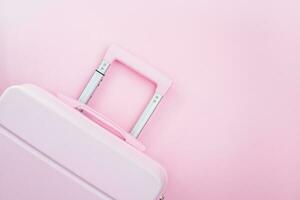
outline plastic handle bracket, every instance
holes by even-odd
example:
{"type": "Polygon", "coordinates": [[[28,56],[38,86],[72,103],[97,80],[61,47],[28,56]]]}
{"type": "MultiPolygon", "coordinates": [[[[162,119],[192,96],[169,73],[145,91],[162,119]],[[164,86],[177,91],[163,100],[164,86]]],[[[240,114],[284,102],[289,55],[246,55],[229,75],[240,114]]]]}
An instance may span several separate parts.
{"type": "Polygon", "coordinates": [[[101,114],[97,112],[85,104],[66,96],[62,94],[56,94],[57,97],[65,103],[70,106],[81,112],[85,113],[92,116],[95,120],[94,121],[107,129],[112,133],[140,151],[145,151],[145,146],[135,138],[124,130],[118,126],[112,121],[101,114]]]}

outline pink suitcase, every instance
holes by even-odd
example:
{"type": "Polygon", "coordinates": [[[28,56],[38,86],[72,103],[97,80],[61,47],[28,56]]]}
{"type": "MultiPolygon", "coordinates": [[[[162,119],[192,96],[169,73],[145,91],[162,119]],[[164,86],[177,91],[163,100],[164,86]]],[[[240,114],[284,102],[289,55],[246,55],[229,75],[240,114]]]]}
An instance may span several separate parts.
{"type": "Polygon", "coordinates": [[[156,162],[150,158],[143,152],[144,146],[136,139],[157,105],[167,91],[171,84],[170,80],[157,71],[116,46],[111,46],[108,50],[101,63],[80,96],[79,101],[71,99],[62,95],[54,95],[36,86],[28,84],[9,87],[0,97],[0,200],[154,200],[163,199],[167,176],[165,170],[156,162]],[[115,60],[119,61],[154,82],[157,86],[155,93],[137,122],[132,131],[128,133],[103,116],[86,105],[98,85],[102,79],[111,63],[115,60]]]}

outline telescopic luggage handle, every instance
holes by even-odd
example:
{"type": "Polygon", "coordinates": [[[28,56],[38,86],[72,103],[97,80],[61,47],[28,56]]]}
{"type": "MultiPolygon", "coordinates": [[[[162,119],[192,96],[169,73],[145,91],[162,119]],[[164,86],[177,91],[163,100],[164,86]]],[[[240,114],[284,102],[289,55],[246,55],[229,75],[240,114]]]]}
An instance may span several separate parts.
{"type": "Polygon", "coordinates": [[[98,67],[81,94],[78,100],[82,103],[87,104],[90,99],[102,80],[106,73],[109,67],[114,61],[118,61],[129,67],[138,73],[151,81],[156,84],[156,88],[155,92],[153,96],[148,103],[145,109],[142,113],[131,131],[132,135],[137,138],[140,134],[143,128],[149,119],[162,98],[165,94],[171,85],[172,81],[167,77],[148,64],[135,57],[129,53],[119,47],[115,45],[110,46],[101,62],[99,67],[98,67]]]}

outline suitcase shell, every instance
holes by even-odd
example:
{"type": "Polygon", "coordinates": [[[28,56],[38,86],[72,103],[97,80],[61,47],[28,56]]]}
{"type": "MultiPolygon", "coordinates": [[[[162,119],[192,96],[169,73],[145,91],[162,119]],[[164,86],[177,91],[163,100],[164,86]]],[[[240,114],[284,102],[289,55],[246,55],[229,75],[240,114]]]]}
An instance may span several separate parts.
{"type": "Polygon", "coordinates": [[[0,98],[0,161],[0,200],[54,200],[155,200],[159,198],[165,188],[167,177],[165,170],[156,162],[140,151],[122,140],[66,104],[53,95],[34,85],[27,85],[12,86],[5,91],[0,98]]]}

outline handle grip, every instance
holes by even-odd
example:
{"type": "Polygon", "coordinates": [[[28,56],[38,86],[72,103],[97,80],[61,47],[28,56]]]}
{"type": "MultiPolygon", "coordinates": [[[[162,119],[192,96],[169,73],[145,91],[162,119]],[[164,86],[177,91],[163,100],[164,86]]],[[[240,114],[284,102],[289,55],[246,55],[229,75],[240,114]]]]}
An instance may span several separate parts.
{"type": "Polygon", "coordinates": [[[94,92],[99,85],[106,73],[112,62],[118,61],[132,69],[139,74],[143,76],[156,84],[156,91],[143,112],[140,116],[130,133],[136,138],[139,136],[142,130],[154,111],[160,101],[170,87],[172,82],[169,78],[164,75],[150,65],[132,55],[126,51],[115,45],[111,45],[108,49],[100,65],[96,70],[81,94],[79,98],[79,101],[84,104],[87,104],[89,100],[92,96],[94,92]]]}
{"type": "Polygon", "coordinates": [[[104,60],[111,64],[112,62],[117,61],[121,62],[141,75],[155,83],[157,87],[156,92],[163,96],[167,91],[171,85],[172,83],[171,79],[170,79],[161,73],[153,67],[145,62],[132,55],[126,51],[115,45],[111,45],[107,51],[104,57],[104,60]]]}

